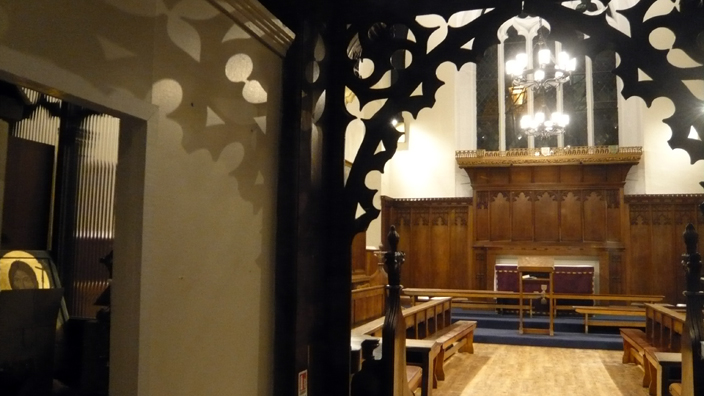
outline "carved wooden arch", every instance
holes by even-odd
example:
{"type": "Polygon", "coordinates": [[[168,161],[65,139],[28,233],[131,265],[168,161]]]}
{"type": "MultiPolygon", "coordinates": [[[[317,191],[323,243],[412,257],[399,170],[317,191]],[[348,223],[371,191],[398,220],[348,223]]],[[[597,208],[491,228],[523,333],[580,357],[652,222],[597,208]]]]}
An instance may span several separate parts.
{"type": "Polygon", "coordinates": [[[374,100],[387,100],[373,117],[363,121],[366,131],[345,186],[346,212],[353,219],[358,205],[365,211],[355,219],[354,232],[362,232],[379,213],[372,203],[375,192],[365,185],[365,176],[372,171],[383,171],[384,165],[395,154],[399,134],[390,123],[391,117],[405,111],[416,117],[420,110],[434,106],[436,92],[443,84],[435,72],[443,62],[452,62],[458,69],[466,63],[478,61],[487,48],[498,43],[497,31],[507,20],[524,12],[544,19],[551,25],[551,36],[567,45],[573,54],[593,57],[604,48],[610,48],[620,55],[621,62],[613,72],[623,80],[622,95],[626,98],[638,95],[649,107],[657,97],[668,97],[675,106],[674,114],[663,120],[672,130],[672,137],[668,142],[671,147],[685,150],[689,155],[692,164],[704,158],[704,103],[687,88],[685,80],[704,80],[704,16],[704,6],[700,0],[679,0],[679,7],[664,15],[649,16],[648,12],[658,0],[639,0],[632,8],[617,10],[606,0],[602,1],[597,11],[583,13],[567,7],[560,0],[511,0],[493,1],[483,0],[445,1],[415,0],[410,2],[388,0],[380,2],[358,4],[341,11],[348,24],[346,35],[347,67],[342,74],[344,83],[359,99],[361,107],[374,100]],[[434,14],[448,22],[452,16],[462,11],[477,11],[487,10],[474,20],[459,27],[447,26],[447,37],[435,47],[429,48],[429,38],[436,29],[423,26],[416,20],[416,16],[434,14]],[[700,65],[688,68],[678,68],[668,62],[668,50],[655,49],[649,42],[650,33],[661,28],[669,29],[675,36],[673,49],[680,49],[700,65]],[[397,70],[397,79],[390,87],[381,89],[374,88],[392,68],[390,58],[398,51],[408,51],[413,60],[405,69],[397,70]],[[630,36],[608,24],[607,16],[617,13],[625,18],[630,26],[630,36]],[[371,60],[374,66],[372,74],[363,80],[356,75],[355,66],[359,58],[371,60]],[[407,29],[412,39],[396,36],[400,26],[407,29]],[[693,126],[701,140],[687,138],[693,126]],[[644,73],[652,79],[638,79],[644,73]],[[376,151],[381,142],[385,150],[376,151]]]}

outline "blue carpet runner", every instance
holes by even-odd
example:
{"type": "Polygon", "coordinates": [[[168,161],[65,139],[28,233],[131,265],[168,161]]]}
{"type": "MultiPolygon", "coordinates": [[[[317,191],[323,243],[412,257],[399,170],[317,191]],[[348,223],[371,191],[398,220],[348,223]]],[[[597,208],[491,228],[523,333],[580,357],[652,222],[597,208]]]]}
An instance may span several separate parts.
{"type": "MultiPolygon", "coordinates": [[[[478,311],[453,308],[452,313],[452,320],[471,320],[478,321],[474,336],[474,342],[482,343],[516,345],[589,349],[622,350],[623,344],[618,327],[590,326],[588,335],[584,333],[583,316],[558,316],[554,322],[554,336],[535,334],[518,334],[519,324],[518,315],[514,313],[497,313],[493,311],[478,311]]],[[[548,329],[549,319],[543,315],[535,315],[531,318],[524,316],[524,327],[548,329]]],[[[597,319],[604,320],[632,320],[634,317],[620,317],[610,316],[597,319]]]]}

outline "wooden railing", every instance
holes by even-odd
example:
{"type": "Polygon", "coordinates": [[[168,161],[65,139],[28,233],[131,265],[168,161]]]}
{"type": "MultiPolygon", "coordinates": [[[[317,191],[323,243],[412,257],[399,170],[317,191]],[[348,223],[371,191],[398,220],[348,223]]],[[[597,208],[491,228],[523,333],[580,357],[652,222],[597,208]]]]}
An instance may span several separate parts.
{"type": "MultiPolygon", "coordinates": [[[[423,297],[449,297],[453,298],[453,306],[462,308],[483,309],[496,309],[500,308],[515,309],[519,308],[518,304],[512,304],[498,303],[495,299],[519,299],[519,293],[510,291],[476,290],[448,289],[437,289],[407,288],[403,290],[403,294],[410,297],[414,303],[423,297]]],[[[559,300],[580,300],[591,301],[595,304],[608,303],[632,304],[635,303],[654,303],[661,302],[665,297],[661,295],[636,295],[614,294],[581,294],[553,293],[554,305],[556,309],[573,310],[574,306],[557,306],[555,303],[559,300]]],[[[528,297],[524,294],[524,298],[541,298],[540,292],[528,297]]]]}
{"type": "Polygon", "coordinates": [[[386,295],[386,285],[379,285],[352,290],[351,305],[351,313],[350,323],[353,328],[383,316],[384,314],[386,295]]]}
{"type": "MultiPolygon", "coordinates": [[[[402,309],[402,315],[406,324],[406,331],[407,337],[416,339],[423,338],[441,329],[450,324],[451,316],[451,297],[437,297],[426,302],[402,309]]],[[[384,317],[380,317],[352,329],[352,335],[359,336],[364,335],[381,336],[384,321],[384,317]]]]}
{"type": "Polygon", "coordinates": [[[683,330],[686,317],[685,313],[674,309],[670,306],[665,304],[645,304],[646,310],[646,338],[651,345],[658,348],[672,352],[679,352],[681,347],[681,337],[683,330]]]}

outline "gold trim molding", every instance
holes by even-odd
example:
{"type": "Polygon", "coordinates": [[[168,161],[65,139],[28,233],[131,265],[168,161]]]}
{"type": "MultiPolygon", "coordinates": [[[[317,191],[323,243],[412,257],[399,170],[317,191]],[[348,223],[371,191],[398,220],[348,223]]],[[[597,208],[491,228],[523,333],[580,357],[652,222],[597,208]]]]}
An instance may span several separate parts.
{"type": "Polygon", "coordinates": [[[508,166],[553,165],[598,164],[612,164],[616,163],[637,164],[642,156],[642,147],[596,146],[581,146],[573,147],[552,148],[548,147],[511,149],[507,151],[496,151],[472,150],[456,151],[456,161],[460,168],[482,167],[493,166],[497,167],[508,166]]]}

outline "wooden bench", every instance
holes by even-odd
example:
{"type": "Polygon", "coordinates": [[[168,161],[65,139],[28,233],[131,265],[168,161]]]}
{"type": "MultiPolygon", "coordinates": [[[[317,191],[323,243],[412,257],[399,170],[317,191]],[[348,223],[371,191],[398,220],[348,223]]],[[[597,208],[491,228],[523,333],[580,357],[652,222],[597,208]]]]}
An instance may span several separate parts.
{"type": "Polygon", "coordinates": [[[622,360],[623,364],[634,363],[638,364],[645,369],[645,364],[644,360],[645,348],[652,347],[647,340],[645,332],[639,329],[629,328],[621,328],[620,333],[623,340],[623,348],[624,352],[622,360]]]}
{"type": "Polygon", "coordinates": [[[589,325],[596,326],[634,327],[646,328],[645,313],[645,308],[641,307],[627,306],[573,306],[576,312],[584,315],[584,332],[588,334],[589,325]],[[627,316],[642,317],[643,321],[629,320],[607,320],[595,319],[593,315],[616,316],[627,316]]]}
{"type": "MultiPolygon", "coordinates": [[[[407,334],[408,338],[422,338],[433,333],[449,324],[451,319],[451,298],[447,297],[441,297],[439,298],[434,298],[426,302],[407,308],[402,309],[402,313],[408,330],[407,334]]],[[[370,335],[380,337],[384,322],[384,317],[380,317],[376,319],[352,329],[352,335],[370,335]]]]}
{"type": "Polygon", "coordinates": [[[652,396],[667,396],[669,387],[671,384],[681,380],[681,367],[682,357],[681,353],[675,352],[667,352],[657,351],[656,347],[645,348],[646,366],[645,370],[649,380],[649,394],[652,396]]]}
{"type": "MultiPolygon", "coordinates": [[[[437,387],[437,379],[435,375],[435,365],[443,346],[438,342],[430,340],[424,340],[406,339],[406,355],[407,367],[416,367],[422,369],[419,384],[411,383],[411,377],[409,377],[409,388],[412,390],[420,388],[422,396],[432,396],[432,389],[437,387]]],[[[361,368],[364,359],[363,354],[368,353],[367,359],[372,356],[378,360],[382,357],[381,339],[370,336],[359,336],[351,335],[351,364],[352,374],[358,372],[361,368]],[[373,351],[369,351],[363,352],[363,346],[366,341],[367,343],[365,347],[370,348],[374,346],[373,351]]],[[[415,382],[415,375],[413,378],[415,382]]]]}
{"type": "MultiPolygon", "coordinates": [[[[502,308],[513,309],[519,309],[519,304],[503,304],[497,303],[498,299],[519,299],[519,292],[508,291],[451,289],[404,288],[403,294],[411,297],[413,301],[417,301],[420,297],[453,297],[453,306],[461,308],[476,309],[498,309],[502,308]]],[[[553,305],[556,310],[573,310],[572,305],[566,306],[561,306],[556,303],[560,300],[578,300],[591,301],[595,303],[601,302],[611,304],[655,303],[660,302],[664,299],[664,295],[636,295],[614,294],[555,293],[554,293],[553,294],[553,305]]],[[[533,298],[541,298],[537,292],[533,298]]]]}
{"type": "Polygon", "coordinates": [[[408,387],[412,394],[420,387],[421,387],[423,375],[422,374],[423,371],[421,367],[408,365],[406,367],[406,375],[408,383],[408,387]]]}
{"type": "Polygon", "coordinates": [[[435,374],[438,380],[445,380],[444,361],[457,352],[462,352],[473,353],[473,338],[477,323],[476,321],[458,321],[426,338],[426,340],[432,340],[442,345],[435,363],[435,374]]]}
{"type": "Polygon", "coordinates": [[[351,291],[351,308],[350,313],[351,315],[350,322],[353,328],[383,316],[385,311],[386,288],[384,284],[378,286],[373,286],[356,289],[351,291]]]}
{"type": "Polygon", "coordinates": [[[671,396],[681,396],[682,388],[681,383],[674,383],[670,385],[669,390],[671,396]]]}

